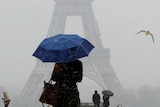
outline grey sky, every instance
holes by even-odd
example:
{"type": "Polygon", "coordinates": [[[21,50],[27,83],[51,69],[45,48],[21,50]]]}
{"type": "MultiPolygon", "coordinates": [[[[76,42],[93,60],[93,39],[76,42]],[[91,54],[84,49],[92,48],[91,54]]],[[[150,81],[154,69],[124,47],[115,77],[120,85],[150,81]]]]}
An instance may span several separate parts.
{"type": "MultiPolygon", "coordinates": [[[[118,76],[120,81],[125,88],[131,87],[136,88],[144,85],[148,85],[154,87],[160,86],[159,80],[160,70],[160,47],[160,22],[159,24],[160,17],[159,12],[160,8],[159,3],[160,5],[160,0],[114,0],[93,0],[93,8],[95,17],[97,20],[101,36],[102,41],[105,48],[110,48],[111,56],[110,60],[113,68],[118,76]],[[146,36],[142,33],[138,35],[134,34],[143,29],[146,30],[150,30],[151,33],[153,33],[155,40],[154,45],[150,36],[146,36]]],[[[41,40],[43,40],[47,35],[49,26],[55,3],[53,0],[1,0],[0,7],[0,39],[0,47],[1,51],[0,58],[0,85],[6,87],[18,87],[18,90],[21,90],[25,84],[32,71],[34,66],[35,66],[36,58],[31,55],[37,47],[41,40]]],[[[86,79],[82,82],[84,84],[91,80],[86,79]]]]}

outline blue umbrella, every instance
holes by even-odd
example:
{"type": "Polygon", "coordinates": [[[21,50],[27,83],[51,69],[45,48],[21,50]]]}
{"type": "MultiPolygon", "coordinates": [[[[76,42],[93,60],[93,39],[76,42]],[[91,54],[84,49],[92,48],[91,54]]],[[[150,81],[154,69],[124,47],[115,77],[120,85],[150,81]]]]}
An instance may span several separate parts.
{"type": "Polygon", "coordinates": [[[40,59],[41,61],[46,62],[57,62],[61,63],[70,62],[83,57],[88,56],[90,52],[94,47],[90,42],[83,38],[75,34],[57,34],[59,35],[52,36],[45,39],[40,43],[38,47],[32,55],[40,59]]]}

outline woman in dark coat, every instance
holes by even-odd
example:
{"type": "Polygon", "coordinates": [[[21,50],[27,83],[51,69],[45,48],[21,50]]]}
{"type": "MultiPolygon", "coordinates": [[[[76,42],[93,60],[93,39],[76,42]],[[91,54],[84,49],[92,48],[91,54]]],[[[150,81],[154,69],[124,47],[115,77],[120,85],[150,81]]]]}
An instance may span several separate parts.
{"type": "Polygon", "coordinates": [[[62,89],[60,93],[61,97],[59,102],[53,107],[79,107],[80,103],[79,92],[76,84],[77,82],[81,82],[83,74],[83,69],[82,62],[80,60],[76,60],[71,62],[65,63],[56,63],[52,74],[51,79],[52,80],[56,82],[55,84],[58,84],[62,89]]]}

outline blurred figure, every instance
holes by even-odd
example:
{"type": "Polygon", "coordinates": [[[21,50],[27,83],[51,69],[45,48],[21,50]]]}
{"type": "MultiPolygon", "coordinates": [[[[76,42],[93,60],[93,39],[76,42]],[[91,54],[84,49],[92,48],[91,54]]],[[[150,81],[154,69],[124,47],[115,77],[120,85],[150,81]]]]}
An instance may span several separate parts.
{"type": "Polygon", "coordinates": [[[80,60],[76,60],[71,62],[65,63],[56,63],[54,67],[53,74],[52,72],[51,80],[57,82],[54,84],[58,84],[62,89],[62,91],[60,92],[61,98],[60,96],[60,100],[57,105],[53,106],[54,107],[78,107],[80,106],[80,102],[79,93],[76,83],[79,82],[81,82],[83,74],[83,69],[82,62],[80,60]]]}
{"type": "Polygon", "coordinates": [[[105,107],[109,107],[110,104],[109,99],[110,97],[106,95],[103,95],[103,106],[105,107]]]}
{"type": "Polygon", "coordinates": [[[4,103],[4,107],[8,107],[9,103],[10,103],[10,99],[8,97],[7,92],[3,92],[3,97],[5,98],[2,98],[2,99],[4,103]]]}
{"type": "Polygon", "coordinates": [[[96,89],[95,92],[92,97],[92,100],[94,104],[94,107],[99,107],[100,101],[100,96],[97,91],[96,89]]]}

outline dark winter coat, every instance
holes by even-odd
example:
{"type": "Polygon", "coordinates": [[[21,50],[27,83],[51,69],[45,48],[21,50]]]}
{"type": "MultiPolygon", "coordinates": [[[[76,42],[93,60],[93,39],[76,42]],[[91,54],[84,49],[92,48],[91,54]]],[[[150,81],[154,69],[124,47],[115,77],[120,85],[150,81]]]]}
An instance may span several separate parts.
{"type": "Polygon", "coordinates": [[[99,104],[100,102],[100,95],[98,93],[94,93],[92,99],[93,103],[95,104],[99,104]]]}
{"type": "Polygon", "coordinates": [[[78,107],[80,102],[79,93],[76,83],[79,82],[81,82],[83,74],[83,69],[82,62],[79,60],[77,60],[72,62],[66,63],[59,63],[60,67],[62,67],[62,72],[61,70],[58,74],[55,70],[55,67],[52,74],[51,79],[52,80],[56,82],[56,84],[59,84],[60,85],[62,89],[61,94],[61,99],[60,103],[57,103],[59,104],[53,107],[78,107]]]}

